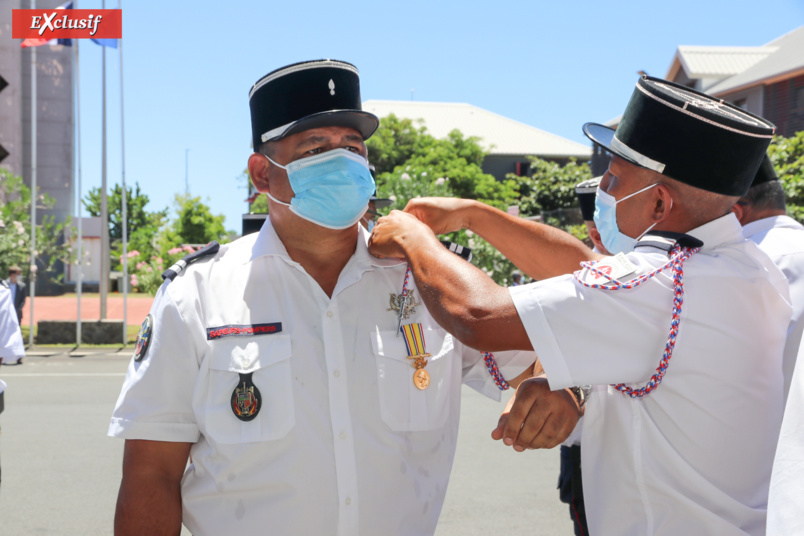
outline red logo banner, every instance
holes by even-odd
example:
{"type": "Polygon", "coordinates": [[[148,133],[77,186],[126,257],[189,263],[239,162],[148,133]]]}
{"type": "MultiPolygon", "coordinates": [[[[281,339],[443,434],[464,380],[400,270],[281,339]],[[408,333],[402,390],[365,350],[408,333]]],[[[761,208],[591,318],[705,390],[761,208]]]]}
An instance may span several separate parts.
{"type": "Polygon", "coordinates": [[[96,10],[88,9],[13,9],[12,14],[12,39],[79,39],[83,38],[106,39],[117,39],[122,38],[122,10],[116,9],[100,9],[96,10]]]}

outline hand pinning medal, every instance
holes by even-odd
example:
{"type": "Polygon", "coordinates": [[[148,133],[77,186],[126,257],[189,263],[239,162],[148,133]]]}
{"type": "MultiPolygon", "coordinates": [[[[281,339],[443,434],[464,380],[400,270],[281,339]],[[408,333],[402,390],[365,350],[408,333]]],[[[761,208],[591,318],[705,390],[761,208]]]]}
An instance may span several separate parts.
{"type": "Polygon", "coordinates": [[[426,358],[432,356],[426,350],[426,346],[421,323],[414,323],[401,326],[400,331],[404,336],[405,343],[408,351],[408,359],[413,360],[413,365],[416,370],[413,375],[413,380],[414,386],[420,390],[427,389],[430,383],[430,375],[425,369],[428,362],[426,358]]]}

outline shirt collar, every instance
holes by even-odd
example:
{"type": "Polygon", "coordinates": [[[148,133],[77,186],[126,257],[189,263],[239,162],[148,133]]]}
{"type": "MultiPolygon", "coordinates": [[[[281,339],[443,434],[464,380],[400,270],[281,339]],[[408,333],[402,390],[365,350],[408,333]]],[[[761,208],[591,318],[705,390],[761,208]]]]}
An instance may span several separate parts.
{"type": "MultiPolygon", "coordinates": [[[[290,258],[284,245],[273,227],[268,217],[262,226],[252,247],[250,261],[262,256],[278,256],[292,263],[294,262],[290,258]]],[[[404,260],[387,258],[382,260],[368,253],[368,241],[370,234],[362,225],[358,225],[357,243],[355,253],[352,262],[364,270],[370,267],[386,267],[397,266],[404,263],[404,260]]]]}
{"type": "Polygon", "coordinates": [[[772,216],[754,221],[743,226],[743,233],[746,237],[753,236],[760,233],[766,232],[773,228],[782,228],[801,229],[802,226],[795,220],[785,215],[780,216],[772,216]]]}
{"type": "Polygon", "coordinates": [[[712,250],[727,244],[739,243],[745,240],[743,235],[742,228],[735,214],[731,212],[727,214],[687,232],[687,234],[701,240],[703,243],[702,251],[712,250]]]}

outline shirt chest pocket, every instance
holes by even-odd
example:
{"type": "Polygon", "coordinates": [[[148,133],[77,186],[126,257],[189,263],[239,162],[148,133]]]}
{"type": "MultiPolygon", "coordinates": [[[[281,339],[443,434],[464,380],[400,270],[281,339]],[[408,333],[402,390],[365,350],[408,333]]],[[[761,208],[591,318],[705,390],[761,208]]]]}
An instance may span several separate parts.
{"type": "Polygon", "coordinates": [[[278,334],[262,337],[230,337],[213,342],[209,368],[207,392],[203,403],[207,435],[218,443],[229,444],[277,440],[285,437],[295,424],[294,402],[292,385],[291,342],[289,335],[278,334]],[[251,373],[251,382],[260,393],[257,401],[258,413],[251,421],[244,421],[236,416],[232,401],[233,393],[243,382],[243,376],[251,373]]]}
{"type": "Polygon", "coordinates": [[[372,346],[375,354],[378,378],[379,398],[382,420],[394,431],[423,431],[437,429],[443,427],[449,416],[452,391],[460,387],[460,358],[454,354],[452,336],[441,330],[423,330],[427,351],[432,356],[426,357],[427,363],[423,369],[429,377],[429,385],[423,389],[419,389],[414,382],[415,360],[410,358],[403,337],[392,331],[379,331],[372,334],[372,346]]]}

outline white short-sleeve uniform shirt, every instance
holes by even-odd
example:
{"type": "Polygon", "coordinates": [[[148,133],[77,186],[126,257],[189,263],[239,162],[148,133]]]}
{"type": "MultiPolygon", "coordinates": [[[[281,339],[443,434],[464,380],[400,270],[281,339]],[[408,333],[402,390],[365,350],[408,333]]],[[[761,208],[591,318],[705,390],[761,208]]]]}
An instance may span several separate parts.
{"type": "MultiPolygon", "coordinates": [[[[737,218],[729,214],[689,232],[705,245],[683,265],[684,298],[674,353],[661,385],[646,397],[631,399],[608,385],[622,382],[638,388],[645,385],[659,364],[670,331],[674,284],[669,270],[630,290],[607,291],[581,286],[571,274],[511,290],[512,297],[553,389],[586,384],[594,385],[584,419],[582,460],[584,489],[590,533],[603,535],[764,534],[771,463],[782,415],[782,352],[791,311],[786,282],[780,271],[756,245],[744,239],[737,218]]],[[[665,251],[643,247],[626,256],[637,270],[619,280],[625,281],[662,265],[669,259],[665,251]]]]}
{"type": "MultiPolygon", "coordinates": [[[[406,267],[398,261],[378,260],[367,253],[367,233],[360,227],[355,254],[343,269],[331,300],[302,268],[290,258],[268,220],[260,232],[223,247],[214,258],[198,262],[159,290],[152,309],[154,329],[144,360],[131,363],[108,433],[126,439],[191,442],[191,462],[182,481],[183,522],[195,536],[234,534],[432,534],[442,506],[456,446],[462,382],[496,399],[500,396],[479,352],[464,346],[438,326],[422,304],[403,323],[421,323],[428,357],[429,388],[419,391],[412,382],[415,369],[397,329],[397,312],[389,311],[391,295],[401,293],[406,267]],[[261,393],[261,409],[254,420],[245,423],[234,416],[230,397],[246,373],[261,393]],[[256,325],[273,325],[268,334],[208,337],[209,332],[256,325]]],[[[496,355],[504,377],[514,378],[535,360],[535,354],[522,352],[496,355]]],[[[411,276],[409,286],[418,302],[418,292],[411,276]]]]}
{"type": "Polygon", "coordinates": [[[804,533],[804,450],[804,369],[796,364],[802,348],[801,343],[804,326],[804,226],[787,216],[777,216],[759,220],[746,225],[743,230],[745,236],[759,245],[782,271],[789,282],[793,314],[785,347],[783,367],[785,380],[785,393],[789,393],[772,473],[768,507],[768,535],[787,535],[804,533]]]}
{"type": "Polygon", "coordinates": [[[13,304],[11,290],[6,286],[4,282],[0,282],[0,358],[7,361],[17,360],[25,356],[24,344],[16,314],[13,304]]]}
{"type": "Polygon", "coordinates": [[[758,245],[782,271],[788,281],[793,312],[784,353],[783,366],[785,381],[785,398],[789,390],[795,364],[801,348],[802,333],[804,335],[804,226],[788,216],[775,216],[751,222],[743,227],[744,236],[758,245]]]}

